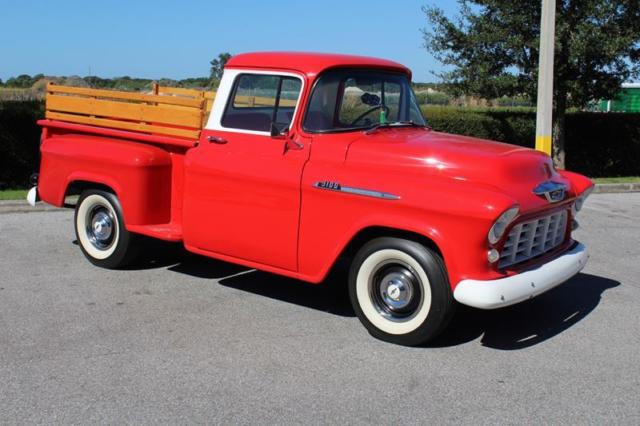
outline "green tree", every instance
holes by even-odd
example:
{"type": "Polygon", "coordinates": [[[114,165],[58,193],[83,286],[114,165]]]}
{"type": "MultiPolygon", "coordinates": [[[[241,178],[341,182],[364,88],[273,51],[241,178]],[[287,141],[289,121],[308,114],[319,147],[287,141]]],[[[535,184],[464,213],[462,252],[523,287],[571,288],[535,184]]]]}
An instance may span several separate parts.
{"type": "MultiPolygon", "coordinates": [[[[446,66],[448,70],[438,75],[458,92],[491,98],[526,94],[535,100],[537,83],[541,6],[540,1],[502,0],[458,0],[460,12],[456,18],[447,17],[441,9],[432,5],[422,7],[430,27],[423,29],[424,47],[446,66]]],[[[554,90],[554,114],[553,157],[557,167],[564,167],[565,114],[570,107],[584,108],[592,100],[612,98],[619,89],[621,83],[640,76],[640,2],[636,0],[557,0],[554,90]]]]}
{"type": "Polygon", "coordinates": [[[16,88],[30,88],[34,82],[31,76],[27,74],[23,74],[16,77],[12,77],[7,80],[6,85],[7,87],[16,88]]]}
{"type": "Polygon", "coordinates": [[[210,61],[211,68],[210,71],[210,77],[213,82],[221,79],[223,71],[225,65],[232,55],[227,52],[221,53],[217,57],[210,61]]]}

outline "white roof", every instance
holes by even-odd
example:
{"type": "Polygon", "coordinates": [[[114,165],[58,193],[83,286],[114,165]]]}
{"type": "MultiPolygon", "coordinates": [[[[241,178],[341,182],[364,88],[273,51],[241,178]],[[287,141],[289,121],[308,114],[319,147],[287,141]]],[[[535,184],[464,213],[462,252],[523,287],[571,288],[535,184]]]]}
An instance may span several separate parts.
{"type": "Polygon", "coordinates": [[[622,86],[622,88],[640,88],[640,83],[623,83],[622,86]]]}

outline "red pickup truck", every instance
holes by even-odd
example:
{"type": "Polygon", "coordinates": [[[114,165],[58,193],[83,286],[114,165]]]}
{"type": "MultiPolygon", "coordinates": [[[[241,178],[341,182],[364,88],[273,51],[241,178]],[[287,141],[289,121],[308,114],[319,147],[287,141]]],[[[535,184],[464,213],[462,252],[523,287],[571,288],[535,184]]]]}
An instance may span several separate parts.
{"type": "Polygon", "coordinates": [[[423,344],[444,330],[457,302],[487,310],[525,301],[569,279],[583,269],[588,257],[585,247],[571,238],[576,216],[594,184],[584,176],[555,168],[547,154],[501,143],[436,132],[429,128],[412,91],[410,70],[395,62],[373,58],[344,55],[270,52],[237,55],[228,62],[216,95],[169,89],[146,95],[49,85],[46,119],[42,121],[41,167],[37,184],[29,196],[62,207],[66,196],[79,194],[75,210],[75,230],[82,253],[95,265],[117,269],[133,259],[140,235],[181,242],[190,252],[320,284],[340,257],[350,258],[349,291],[354,310],[368,331],[377,338],[405,345],[423,344]]]}

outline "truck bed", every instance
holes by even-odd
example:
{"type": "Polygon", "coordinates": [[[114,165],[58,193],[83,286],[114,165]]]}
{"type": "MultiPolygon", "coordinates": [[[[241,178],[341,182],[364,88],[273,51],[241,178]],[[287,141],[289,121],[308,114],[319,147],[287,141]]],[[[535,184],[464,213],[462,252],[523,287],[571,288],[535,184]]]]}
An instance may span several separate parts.
{"type": "Polygon", "coordinates": [[[153,86],[151,94],[61,86],[49,83],[47,89],[45,118],[37,123],[43,128],[41,149],[43,165],[38,191],[40,197],[50,204],[61,206],[66,195],[80,192],[87,182],[103,185],[116,193],[123,205],[128,229],[133,232],[171,241],[178,241],[182,239],[181,221],[183,169],[184,156],[187,150],[197,145],[216,93],[188,89],[153,86]]]}

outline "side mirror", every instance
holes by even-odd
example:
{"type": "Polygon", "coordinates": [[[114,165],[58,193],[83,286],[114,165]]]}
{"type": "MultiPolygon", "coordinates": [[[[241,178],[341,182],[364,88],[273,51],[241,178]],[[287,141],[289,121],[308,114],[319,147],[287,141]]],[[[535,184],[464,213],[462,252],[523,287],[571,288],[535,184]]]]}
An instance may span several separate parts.
{"type": "Polygon", "coordinates": [[[288,127],[283,128],[282,130],[277,127],[276,123],[271,123],[271,129],[270,134],[272,138],[276,139],[285,140],[284,149],[285,153],[290,150],[300,150],[304,149],[304,145],[297,141],[293,139],[296,139],[288,136],[290,136],[288,127]]]}
{"type": "Polygon", "coordinates": [[[293,139],[287,139],[285,145],[285,151],[292,150],[301,150],[305,147],[304,146],[303,144],[293,139]]]}
{"type": "Polygon", "coordinates": [[[285,138],[288,132],[288,128],[280,129],[278,127],[276,123],[272,121],[270,128],[270,134],[272,138],[285,138]]]}

